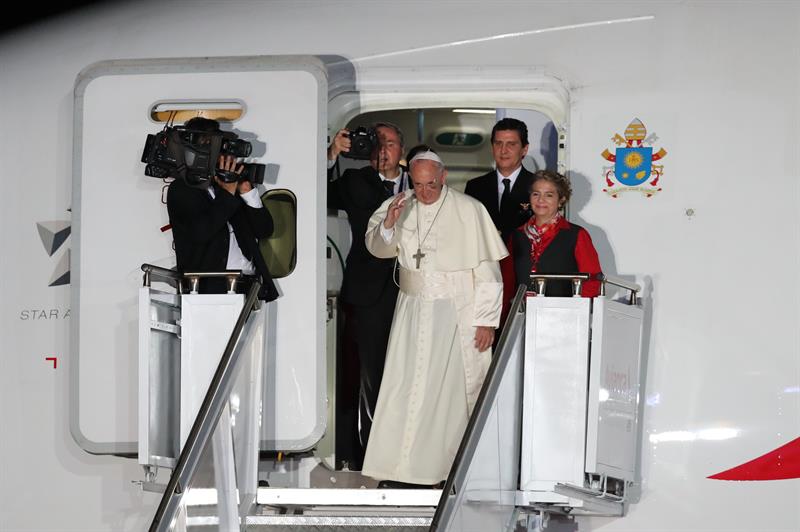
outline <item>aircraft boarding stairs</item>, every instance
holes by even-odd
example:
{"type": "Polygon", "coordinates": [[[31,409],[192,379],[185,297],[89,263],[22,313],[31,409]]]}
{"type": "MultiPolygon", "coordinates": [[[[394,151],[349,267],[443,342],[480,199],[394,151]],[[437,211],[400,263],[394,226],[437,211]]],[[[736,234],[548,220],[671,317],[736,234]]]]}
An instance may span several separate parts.
{"type": "MultiPolygon", "coordinates": [[[[260,406],[267,331],[263,320],[254,318],[264,311],[257,298],[259,283],[253,282],[247,294],[200,295],[195,292],[199,278],[208,275],[226,276],[233,290],[239,278],[239,272],[179,275],[173,271],[144,264],[145,280],[139,296],[139,462],[144,468],[143,490],[164,493],[149,530],[396,530],[469,531],[542,530],[550,514],[624,516],[635,474],[639,411],[639,381],[643,312],[637,301],[638,286],[616,279],[602,278],[603,295],[596,298],[548,298],[518,290],[476,406],[443,490],[377,489],[375,480],[347,471],[332,471],[321,449],[331,442],[320,442],[316,451],[285,456],[259,451],[260,406]],[[615,300],[605,295],[606,287],[626,290],[626,300],[615,300]],[[181,293],[187,281],[193,291],[181,293]]],[[[532,275],[532,286],[542,294],[548,278],[571,279],[577,295],[587,275],[532,275]]]]}

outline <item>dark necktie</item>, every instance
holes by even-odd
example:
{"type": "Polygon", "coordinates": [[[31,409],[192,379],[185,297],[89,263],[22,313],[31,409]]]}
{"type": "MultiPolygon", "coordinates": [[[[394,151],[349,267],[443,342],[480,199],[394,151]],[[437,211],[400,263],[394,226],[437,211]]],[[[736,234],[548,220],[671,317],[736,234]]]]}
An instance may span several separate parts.
{"type": "Polygon", "coordinates": [[[392,197],[394,194],[394,187],[395,183],[393,181],[384,179],[383,181],[383,185],[385,189],[387,198],[392,197]]]}
{"type": "Polygon", "coordinates": [[[510,180],[509,178],[505,178],[502,180],[504,188],[501,196],[500,205],[500,213],[503,218],[510,216],[512,208],[511,207],[510,180]]]}

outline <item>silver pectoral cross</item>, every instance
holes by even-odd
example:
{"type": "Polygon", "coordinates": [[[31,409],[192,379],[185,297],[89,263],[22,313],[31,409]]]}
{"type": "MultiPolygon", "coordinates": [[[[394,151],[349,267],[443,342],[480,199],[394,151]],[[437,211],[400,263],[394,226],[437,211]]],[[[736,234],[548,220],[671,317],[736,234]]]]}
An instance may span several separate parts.
{"type": "Polygon", "coordinates": [[[416,259],[416,268],[419,269],[421,259],[427,255],[423,253],[422,253],[420,248],[418,248],[417,252],[413,255],[411,256],[416,259]]]}

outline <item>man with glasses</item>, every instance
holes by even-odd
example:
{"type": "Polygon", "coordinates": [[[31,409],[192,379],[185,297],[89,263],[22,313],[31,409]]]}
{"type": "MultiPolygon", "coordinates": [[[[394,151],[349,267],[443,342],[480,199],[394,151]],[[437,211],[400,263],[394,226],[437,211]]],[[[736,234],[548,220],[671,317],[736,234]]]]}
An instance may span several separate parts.
{"type": "Polygon", "coordinates": [[[500,319],[502,288],[499,261],[508,254],[485,208],[478,201],[445,186],[446,171],[441,158],[430,150],[416,155],[409,164],[414,190],[385,201],[371,217],[365,239],[368,251],[385,260],[398,259],[400,292],[393,321],[383,380],[362,473],[383,480],[382,487],[402,487],[438,484],[446,478],[489,366],[495,331],[500,319]]]}
{"type": "MultiPolygon", "coordinates": [[[[386,199],[408,189],[408,182],[400,164],[404,143],[402,131],[396,125],[381,122],[373,126],[378,138],[378,144],[372,154],[369,165],[358,169],[348,169],[337,179],[328,182],[328,208],[343,210],[347,213],[352,235],[352,244],[346,260],[341,296],[345,321],[344,336],[345,353],[343,358],[356,355],[360,369],[360,382],[350,395],[357,396],[359,407],[358,419],[350,422],[350,428],[346,419],[341,419],[338,433],[347,439],[348,434],[357,431],[356,449],[346,449],[354,444],[342,442],[338,456],[350,462],[350,469],[360,469],[364,450],[368,440],[382,376],[391,323],[398,291],[393,279],[394,260],[376,258],[365,249],[364,236],[370,216],[386,199]]],[[[350,150],[349,130],[341,129],[328,149],[329,169],[333,166],[338,156],[350,150]]],[[[345,384],[340,392],[347,394],[349,387],[345,384]]]]}

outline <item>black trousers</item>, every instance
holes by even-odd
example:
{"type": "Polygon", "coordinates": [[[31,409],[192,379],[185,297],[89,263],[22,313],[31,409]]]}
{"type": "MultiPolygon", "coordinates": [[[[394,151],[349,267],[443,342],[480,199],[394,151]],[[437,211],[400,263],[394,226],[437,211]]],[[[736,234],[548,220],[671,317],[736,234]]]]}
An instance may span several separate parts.
{"type": "Polygon", "coordinates": [[[344,389],[345,395],[357,394],[358,416],[355,427],[349,429],[337,423],[339,431],[355,432],[357,440],[355,452],[349,453],[343,449],[344,454],[353,454],[351,461],[354,468],[360,468],[369,437],[382,378],[387,348],[398,290],[393,283],[385,289],[376,303],[368,306],[356,305],[342,305],[345,316],[345,327],[343,333],[343,366],[353,368],[354,357],[358,361],[359,381],[355,390],[347,384],[348,379],[339,379],[343,387],[350,388],[350,394],[344,389]]]}

